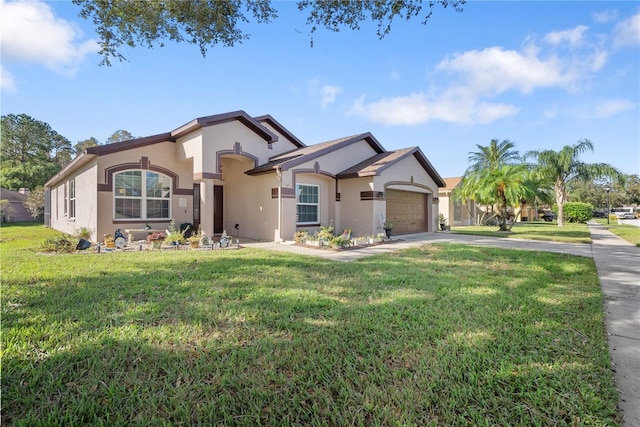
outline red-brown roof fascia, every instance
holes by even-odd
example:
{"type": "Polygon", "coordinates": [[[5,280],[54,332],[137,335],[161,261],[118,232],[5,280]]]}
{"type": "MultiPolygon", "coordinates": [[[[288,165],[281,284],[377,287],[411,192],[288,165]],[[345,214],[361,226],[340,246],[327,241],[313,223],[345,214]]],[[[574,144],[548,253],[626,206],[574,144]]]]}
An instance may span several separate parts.
{"type": "Polygon", "coordinates": [[[381,153],[386,151],[370,132],[349,137],[342,138],[313,145],[291,152],[282,154],[281,156],[291,156],[299,153],[302,154],[282,163],[281,166],[282,170],[287,170],[293,167],[346,147],[354,143],[364,140],[377,152],[381,153]],[[326,145],[318,150],[310,151],[322,145],[326,145]],[[308,154],[304,152],[308,150],[308,154]]]}
{"type": "Polygon", "coordinates": [[[276,142],[278,139],[277,135],[270,131],[242,110],[226,113],[203,117],[198,118],[175,129],[171,132],[171,136],[175,139],[179,138],[200,128],[238,120],[267,142],[276,142]]]}
{"type": "Polygon", "coordinates": [[[419,147],[412,147],[389,152],[374,156],[338,174],[337,178],[341,179],[348,178],[354,178],[368,176],[376,176],[386,169],[412,154],[423,168],[439,187],[444,184],[443,180],[428,160],[419,147]],[[378,167],[370,168],[383,160],[390,158],[392,160],[380,164],[378,167]]]}
{"type": "Polygon", "coordinates": [[[306,147],[306,145],[287,129],[270,115],[264,115],[253,118],[260,123],[262,122],[266,122],[270,124],[273,128],[293,142],[294,144],[300,148],[306,147]]]}
{"type": "Polygon", "coordinates": [[[102,155],[110,154],[123,151],[163,142],[175,142],[175,138],[173,138],[169,132],[125,141],[124,141],[87,148],[85,151],[89,154],[102,155]]]}

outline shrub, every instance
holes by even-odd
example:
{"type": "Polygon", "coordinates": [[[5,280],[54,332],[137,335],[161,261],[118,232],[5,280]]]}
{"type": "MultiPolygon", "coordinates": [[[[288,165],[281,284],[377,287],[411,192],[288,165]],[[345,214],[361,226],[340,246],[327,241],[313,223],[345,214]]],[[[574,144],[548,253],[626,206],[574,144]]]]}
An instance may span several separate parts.
{"type": "Polygon", "coordinates": [[[351,240],[347,237],[342,235],[334,237],[330,240],[329,241],[329,246],[333,248],[343,247],[347,247],[351,244],[351,240]]]}
{"type": "Polygon", "coordinates": [[[45,252],[66,253],[70,253],[74,252],[76,247],[77,243],[73,237],[67,234],[60,234],[58,235],[46,240],[45,241],[42,246],[42,250],[45,252]]]}
{"type": "Polygon", "coordinates": [[[308,232],[305,230],[301,230],[303,231],[299,231],[295,232],[294,237],[294,241],[299,244],[301,244],[305,242],[308,238],[308,232]]]}
{"type": "Polygon", "coordinates": [[[92,232],[90,228],[85,227],[81,227],[75,230],[75,236],[80,239],[85,239],[83,240],[91,241],[92,232]]]}
{"type": "Polygon", "coordinates": [[[589,220],[593,217],[593,205],[588,203],[576,202],[569,202],[564,205],[564,219],[569,222],[579,222],[583,223],[589,220]]]}
{"type": "Polygon", "coordinates": [[[316,234],[318,234],[318,238],[324,240],[329,241],[334,237],[333,230],[334,232],[334,227],[332,223],[332,221],[329,226],[321,226],[321,227],[320,231],[316,234]]]}

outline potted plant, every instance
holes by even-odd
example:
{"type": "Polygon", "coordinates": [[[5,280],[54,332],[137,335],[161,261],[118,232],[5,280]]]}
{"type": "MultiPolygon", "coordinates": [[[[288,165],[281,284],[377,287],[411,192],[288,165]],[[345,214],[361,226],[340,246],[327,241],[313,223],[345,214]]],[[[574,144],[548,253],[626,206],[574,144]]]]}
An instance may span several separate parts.
{"type": "Polygon", "coordinates": [[[115,248],[115,242],[113,234],[109,233],[104,235],[104,239],[105,245],[107,248],[115,248]]]}
{"type": "Polygon", "coordinates": [[[146,239],[149,245],[150,250],[151,249],[160,249],[161,246],[167,235],[163,232],[154,232],[148,234],[146,239]]]}
{"type": "Polygon", "coordinates": [[[178,230],[175,225],[175,220],[171,219],[167,232],[166,236],[165,241],[170,244],[177,247],[185,240],[185,234],[188,228],[183,230],[178,230]]]}
{"type": "Polygon", "coordinates": [[[198,229],[190,235],[187,239],[189,241],[191,248],[198,248],[201,240],[202,238],[202,233],[200,229],[198,229]]]}
{"type": "Polygon", "coordinates": [[[447,219],[443,213],[439,213],[438,218],[438,220],[440,227],[441,230],[444,231],[446,230],[446,225],[447,219]]]}
{"type": "Polygon", "coordinates": [[[393,223],[389,221],[384,221],[383,226],[384,232],[385,230],[386,237],[390,239],[392,230],[393,228],[393,223]]]}

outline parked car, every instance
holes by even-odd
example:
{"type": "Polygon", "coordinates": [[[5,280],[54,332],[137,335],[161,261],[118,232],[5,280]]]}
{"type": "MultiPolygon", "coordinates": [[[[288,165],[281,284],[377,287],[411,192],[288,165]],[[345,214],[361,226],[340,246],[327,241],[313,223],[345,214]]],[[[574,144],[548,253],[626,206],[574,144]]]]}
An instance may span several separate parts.
{"type": "Polygon", "coordinates": [[[607,216],[606,212],[598,210],[594,210],[592,213],[593,217],[596,218],[606,218],[607,216]]]}
{"type": "Polygon", "coordinates": [[[612,208],[611,213],[615,215],[618,219],[635,219],[635,215],[633,211],[633,208],[629,207],[624,207],[620,208],[612,208]]]}
{"type": "Polygon", "coordinates": [[[557,214],[551,211],[546,211],[539,217],[542,219],[547,222],[550,222],[556,219],[557,219],[557,214]]]}

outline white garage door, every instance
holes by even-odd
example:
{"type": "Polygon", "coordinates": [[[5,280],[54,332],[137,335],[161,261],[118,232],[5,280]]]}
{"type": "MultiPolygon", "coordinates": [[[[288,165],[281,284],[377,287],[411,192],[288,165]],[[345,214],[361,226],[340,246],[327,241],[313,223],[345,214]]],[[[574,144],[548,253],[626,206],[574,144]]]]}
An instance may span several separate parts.
{"type": "Polygon", "coordinates": [[[424,232],[428,231],[427,230],[428,217],[427,212],[427,195],[422,193],[394,190],[386,190],[386,218],[393,223],[393,235],[424,232]]]}

